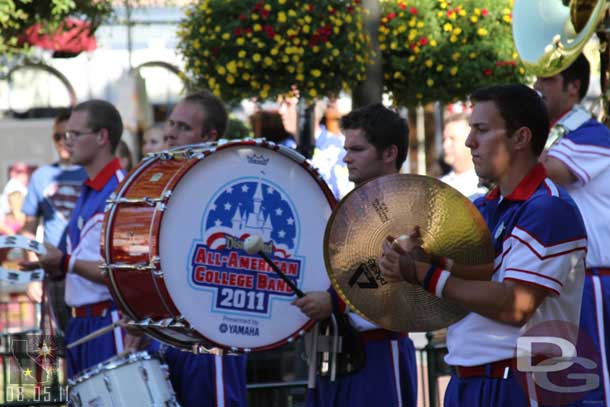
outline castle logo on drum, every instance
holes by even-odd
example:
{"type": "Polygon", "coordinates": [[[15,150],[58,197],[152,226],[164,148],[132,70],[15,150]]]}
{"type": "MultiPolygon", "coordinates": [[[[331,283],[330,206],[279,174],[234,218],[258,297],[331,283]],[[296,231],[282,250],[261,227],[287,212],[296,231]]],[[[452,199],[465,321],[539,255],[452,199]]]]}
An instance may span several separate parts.
{"type": "MultiPolygon", "coordinates": [[[[293,204],[281,188],[259,178],[245,177],[234,181],[217,192],[203,215],[203,237],[194,241],[190,262],[189,278],[190,286],[198,290],[213,291],[212,312],[262,316],[269,315],[273,300],[288,300],[296,296],[290,288],[259,255],[252,255],[245,252],[242,242],[250,235],[260,235],[264,242],[263,252],[299,287],[301,283],[304,258],[297,253],[299,224],[293,204]]],[[[228,323],[227,332],[242,335],[255,335],[257,329],[240,324],[228,323]]],[[[262,156],[253,155],[252,159],[260,160],[262,156]]],[[[218,329],[224,329],[222,324],[218,329]]]]}
{"type": "Polygon", "coordinates": [[[269,158],[268,158],[263,155],[252,154],[247,156],[247,160],[250,164],[254,164],[266,166],[269,162],[269,158]]]}

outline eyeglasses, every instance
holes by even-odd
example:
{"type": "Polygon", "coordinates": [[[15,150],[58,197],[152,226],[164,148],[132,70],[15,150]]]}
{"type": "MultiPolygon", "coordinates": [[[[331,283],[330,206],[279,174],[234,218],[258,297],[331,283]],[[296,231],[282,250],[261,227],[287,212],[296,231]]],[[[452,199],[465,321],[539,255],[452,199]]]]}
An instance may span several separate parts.
{"type": "Polygon", "coordinates": [[[84,135],[97,133],[100,130],[92,130],[90,131],[85,131],[81,132],[77,131],[66,131],[65,134],[65,140],[68,141],[75,139],[77,139],[84,135]]]}

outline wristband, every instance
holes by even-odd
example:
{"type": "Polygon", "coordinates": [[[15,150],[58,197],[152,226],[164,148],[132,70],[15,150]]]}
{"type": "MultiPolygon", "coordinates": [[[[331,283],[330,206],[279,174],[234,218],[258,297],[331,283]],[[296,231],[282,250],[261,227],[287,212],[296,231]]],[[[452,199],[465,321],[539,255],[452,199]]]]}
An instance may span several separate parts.
{"type": "Polygon", "coordinates": [[[425,290],[438,297],[442,299],[442,293],[446,283],[451,274],[447,271],[435,265],[431,265],[427,272],[423,282],[422,286],[425,290]]]}
{"type": "Polygon", "coordinates": [[[64,275],[68,273],[69,272],[71,256],[70,254],[65,253],[62,255],[60,267],[64,275]]]}
{"type": "Polygon", "coordinates": [[[426,290],[428,291],[428,288],[431,280],[437,267],[437,266],[433,264],[428,269],[425,275],[424,279],[421,283],[422,287],[426,290]]]}

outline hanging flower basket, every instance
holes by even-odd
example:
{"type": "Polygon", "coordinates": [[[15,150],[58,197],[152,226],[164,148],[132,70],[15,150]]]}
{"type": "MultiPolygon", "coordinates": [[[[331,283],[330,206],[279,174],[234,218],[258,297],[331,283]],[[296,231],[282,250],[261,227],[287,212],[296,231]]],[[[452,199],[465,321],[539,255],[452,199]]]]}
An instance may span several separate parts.
{"type": "Polygon", "coordinates": [[[519,62],[512,38],[512,0],[390,0],[382,3],[383,12],[379,35],[380,47],[382,52],[385,89],[391,93],[396,105],[412,106],[437,101],[446,103],[463,99],[476,88],[493,84],[523,82],[527,81],[525,68],[519,62]]]}
{"type": "Polygon", "coordinates": [[[334,95],[343,89],[350,89],[358,82],[363,80],[369,57],[368,37],[364,34],[362,21],[363,11],[358,0],[319,0],[315,1],[291,0],[203,0],[189,9],[179,31],[179,49],[186,61],[186,70],[193,87],[207,87],[226,101],[234,101],[252,97],[269,100],[296,88],[303,97],[311,99],[326,95],[334,95]]]}

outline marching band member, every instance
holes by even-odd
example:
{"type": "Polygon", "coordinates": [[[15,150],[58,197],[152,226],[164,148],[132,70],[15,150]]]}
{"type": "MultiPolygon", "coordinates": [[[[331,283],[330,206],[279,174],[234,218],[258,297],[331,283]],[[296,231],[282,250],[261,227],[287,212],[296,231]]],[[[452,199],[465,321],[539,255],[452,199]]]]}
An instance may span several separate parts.
{"type": "MultiPolygon", "coordinates": [[[[44,268],[51,278],[66,278],[65,298],[67,305],[73,308],[66,334],[68,344],[119,320],[119,316],[99,267],[101,263],[100,252],[100,241],[106,201],[124,176],[115,152],[123,131],[122,121],[119,113],[113,105],[101,100],[91,100],[79,104],[74,108],[66,125],[65,144],[71,155],[71,162],[84,168],[88,177],[84,183],[67,227],[67,240],[57,248],[45,242],[48,254],[40,257],[38,262],[22,262],[22,269],[44,268]]],[[[122,331],[117,327],[112,331],[67,351],[68,373],[70,377],[123,351],[122,331]]]]}
{"type": "Polygon", "coordinates": [[[541,92],[551,120],[554,125],[550,132],[560,137],[547,151],[542,160],[550,178],[567,189],[582,213],[588,236],[588,243],[586,261],[587,266],[583,294],[580,327],[593,341],[601,359],[599,370],[600,386],[589,392],[582,400],[583,404],[610,405],[610,377],[608,364],[610,359],[610,287],[610,252],[605,247],[610,239],[610,225],[607,221],[610,204],[610,130],[604,125],[595,120],[579,103],[587,92],[590,75],[590,68],[586,57],[581,54],[572,65],[559,74],[549,77],[538,78],[535,88],[541,92]]]}
{"type": "MultiPolygon", "coordinates": [[[[385,277],[391,281],[405,280],[413,284],[418,284],[433,294],[451,301],[470,311],[465,318],[450,326],[447,335],[448,354],[444,360],[456,369],[446,391],[444,405],[448,407],[463,406],[511,407],[545,404],[546,400],[537,400],[540,394],[548,395],[552,386],[536,377],[536,383],[516,359],[518,339],[537,327],[548,336],[576,342],[584,275],[584,260],[587,242],[585,228],[577,206],[564,189],[549,179],[545,170],[537,161],[547,139],[549,120],[543,101],[535,91],[523,85],[505,85],[479,89],[471,95],[474,107],[470,122],[471,131],[465,143],[471,151],[477,175],[495,183],[497,187],[475,202],[491,233],[496,255],[492,281],[476,281],[460,278],[414,254],[405,252],[397,243],[385,243],[380,265],[385,277]],[[560,331],[566,324],[574,327],[575,331],[560,331]],[[560,323],[556,332],[552,321],[560,323]],[[525,376],[523,387],[518,383],[525,376]]],[[[559,396],[550,404],[556,405],[566,394],[551,392],[550,397],[559,396]]]]}
{"type": "MultiPolygon", "coordinates": [[[[246,375],[246,355],[225,356],[206,354],[194,354],[169,347],[163,353],[170,370],[170,377],[178,400],[183,407],[247,406],[246,375]]],[[[209,91],[202,91],[184,97],[175,107],[166,122],[164,138],[167,147],[175,147],[217,140],[223,136],[226,129],[228,117],[223,102],[209,91]]]]}
{"type": "MultiPolygon", "coordinates": [[[[398,333],[384,330],[353,313],[349,313],[350,322],[359,331],[364,344],[365,359],[364,366],[361,370],[338,377],[334,383],[327,377],[318,376],[315,389],[308,390],[306,406],[332,406],[369,407],[373,405],[402,406],[417,406],[417,376],[414,345],[405,333],[398,333]]],[[[353,111],[341,119],[341,126],[345,136],[344,146],[346,153],[344,158],[349,172],[349,180],[359,185],[376,177],[397,173],[406,158],[408,147],[408,125],[399,115],[379,104],[374,104],[353,111]]],[[[335,291],[331,289],[324,292],[311,292],[292,303],[297,306],[310,318],[320,320],[328,318],[332,313],[346,312],[345,305],[339,300],[335,291]]]]}

